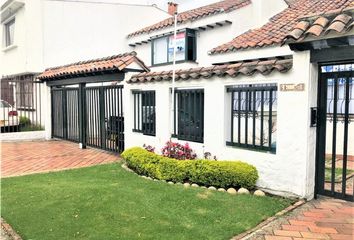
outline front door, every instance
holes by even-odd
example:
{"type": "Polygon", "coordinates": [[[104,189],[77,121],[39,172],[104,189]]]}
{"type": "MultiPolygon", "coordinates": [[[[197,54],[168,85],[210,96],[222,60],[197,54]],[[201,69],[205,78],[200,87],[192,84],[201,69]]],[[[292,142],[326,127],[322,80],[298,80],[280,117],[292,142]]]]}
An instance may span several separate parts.
{"type": "Polygon", "coordinates": [[[354,62],[340,64],[322,65],[319,69],[319,83],[318,106],[317,151],[316,186],[316,193],[337,198],[353,201],[354,183],[354,85],[354,62]]]}

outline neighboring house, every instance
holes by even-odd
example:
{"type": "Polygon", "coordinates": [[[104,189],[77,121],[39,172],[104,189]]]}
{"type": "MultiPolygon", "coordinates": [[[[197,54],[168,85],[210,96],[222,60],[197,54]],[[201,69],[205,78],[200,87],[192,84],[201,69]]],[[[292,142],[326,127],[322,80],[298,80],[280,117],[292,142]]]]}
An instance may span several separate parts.
{"type": "Polygon", "coordinates": [[[1,97],[23,111],[19,114],[29,116],[34,121],[40,121],[44,126],[44,111],[47,107],[47,99],[39,99],[47,96],[45,90],[40,84],[34,83],[35,76],[49,67],[77,61],[87,58],[97,58],[128,51],[128,47],[125,41],[125,36],[133,29],[141,27],[145,24],[156,22],[166,17],[166,13],[153,6],[134,5],[113,3],[105,3],[82,1],[19,0],[7,0],[1,7],[1,25],[0,38],[2,42],[0,56],[1,97]],[[133,11],[136,15],[134,17],[130,16],[133,11]],[[39,109],[43,110],[38,113],[39,109]]]}
{"type": "MultiPolygon", "coordinates": [[[[93,60],[94,66],[83,66],[80,62],[56,68],[60,73],[47,75],[50,69],[38,77],[52,87],[52,100],[60,107],[64,101],[78,101],[79,119],[63,118],[62,115],[75,113],[76,109],[56,116],[61,121],[51,126],[59,129],[59,138],[70,139],[68,128],[76,129],[79,136],[75,141],[92,146],[119,152],[124,148],[148,144],[160,149],[169,140],[189,143],[201,158],[206,151],[220,159],[245,161],[257,167],[260,177],[257,185],[273,193],[311,198],[317,193],[353,201],[353,164],[349,162],[354,151],[352,129],[353,106],[354,22],[353,0],[274,0],[270,6],[268,1],[256,0],[226,0],[178,14],[177,55],[176,83],[172,85],[173,16],[128,34],[126,43],[137,53],[123,54],[124,67],[119,63],[106,68],[105,60],[93,60]],[[111,72],[121,75],[115,86],[90,87],[91,82],[112,81],[111,72]],[[80,88],[73,88],[75,94],[66,89],[56,89],[52,86],[68,85],[80,83],[80,88]],[[79,71],[67,71],[79,64],[79,71]],[[173,86],[175,95],[171,95],[173,86]]],[[[177,5],[170,3],[169,12],[173,14],[177,5]]]]}

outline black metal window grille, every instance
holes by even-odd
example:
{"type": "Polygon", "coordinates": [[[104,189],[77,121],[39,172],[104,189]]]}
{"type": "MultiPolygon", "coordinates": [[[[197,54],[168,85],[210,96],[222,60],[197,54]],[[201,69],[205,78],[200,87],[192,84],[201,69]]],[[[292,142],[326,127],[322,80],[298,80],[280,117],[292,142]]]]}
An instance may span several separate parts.
{"type": "Polygon", "coordinates": [[[20,77],[18,82],[16,84],[16,99],[18,108],[25,110],[27,109],[30,110],[32,109],[34,104],[33,101],[34,96],[33,95],[33,86],[34,76],[32,75],[27,75],[29,76],[24,76],[20,77]]]}
{"type": "Polygon", "coordinates": [[[196,142],[203,142],[204,138],[204,89],[189,89],[187,90],[175,90],[174,123],[174,132],[173,137],[177,137],[178,139],[196,142]]]}
{"type": "Polygon", "coordinates": [[[231,118],[230,129],[230,134],[229,141],[226,142],[226,145],[250,149],[261,150],[275,153],[276,149],[276,133],[277,105],[277,84],[253,84],[251,85],[241,85],[228,87],[226,91],[230,93],[231,105],[230,113],[231,118]]]}
{"type": "Polygon", "coordinates": [[[156,132],[156,122],[155,105],[156,107],[155,91],[133,91],[134,105],[134,125],[133,132],[140,132],[144,134],[144,135],[148,135],[155,136],[156,132]]]}
{"type": "Polygon", "coordinates": [[[333,77],[327,80],[327,120],[333,121],[333,112],[336,104],[337,116],[337,120],[343,120],[345,116],[345,103],[347,98],[345,89],[347,80],[349,83],[349,90],[348,94],[349,104],[349,119],[354,119],[354,78],[338,78],[336,81],[333,77]],[[334,99],[336,94],[336,100],[334,99]]]}

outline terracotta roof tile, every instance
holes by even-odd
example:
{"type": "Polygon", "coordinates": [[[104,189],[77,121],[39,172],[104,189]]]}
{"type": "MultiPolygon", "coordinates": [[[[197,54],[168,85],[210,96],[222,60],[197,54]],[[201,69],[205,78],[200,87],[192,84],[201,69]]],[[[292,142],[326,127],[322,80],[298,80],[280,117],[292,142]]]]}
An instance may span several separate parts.
{"type": "MultiPolygon", "coordinates": [[[[176,81],[185,80],[190,80],[203,78],[206,79],[210,78],[214,76],[222,77],[227,75],[232,77],[236,77],[240,74],[250,76],[256,73],[260,73],[264,75],[270,74],[271,72],[276,71],[283,73],[289,71],[292,67],[292,59],[290,58],[279,60],[280,59],[263,60],[254,60],[247,62],[240,62],[232,64],[227,64],[200,68],[181,69],[176,71],[176,75],[175,77],[176,81]]],[[[151,72],[141,73],[133,76],[126,82],[131,83],[147,83],[157,81],[168,81],[172,80],[172,71],[163,71],[161,72],[151,72]]]]}
{"type": "Polygon", "coordinates": [[[329,11],[324,12],[317,15],[309,15],[303,18],[301,18],[300,22],[296,25],[294,29],[289,32],[283,39],[283,43],[300,42],[305,40],[309,36],[322,38],[326,36],[329,32],[334,32],[337,34],[345,34],[353,28],[354,24],[354,8],[344,8],[344,9],[329,11]],[[307,28],[300,30],[297,26],[301,23],[307,23],[307,28]]]}
{"type": "MultiPolygon", "coordinates": [[[[291,34],[298,39],[303,35],[300,31],[304,31],[308,29],[308,27],[305,21],[299,21],[304,15],[312,15],[319,12],[342,12],[344,8],[347,10],[354,7],[354,0],[294,0],[290,6],[270,19],[268,23],[259,28],[250,30],[238,36],[231,41],[221,45],[209,51],[211,54],[222,53],[244,49],[258,47],[263,47],[273,45],[280,45],[285,37],[291,34]]],[[[322,25],[324,23],[319,22],[318,25],[322,25]]],[[[317,33],[318,29],[314,32],[317,33]]]]}
{"type": "MultiPolygon", "coordinates": [[[[226,12],[230,12],[248,5],[251,3],[251,0],[225,0],[218,2],[204,6],[194,9],[183,12],[178,14],[177,19],[177,24],[181,24],[185,23],[189,21],[194,21],[198,19],[203,18],[208,16],[226,12]]],[[[174,22],[174,17],[171,17],[152,25],[139,30],[129,34],[128,37],[132,37],[138,35],[151,32],[172,26],[173,26],[174,22]]]]}
{"type": "Polygon", "coordinates": [[[92,75],[98,73],[113,72],[117,72],[122,71],[133,62],[137,63],[144,71],[149,71],[149,68],[136,56],[136,52],[129,52],[131,53],[126,53],[112,56],[103,58],[84,61],[74,63],[62,66],[50,68],[47,69],[36,78],[43,80],[48,80],[60,78],[72,77],[76,77],[83,76],[88,74],[92,75]]]}

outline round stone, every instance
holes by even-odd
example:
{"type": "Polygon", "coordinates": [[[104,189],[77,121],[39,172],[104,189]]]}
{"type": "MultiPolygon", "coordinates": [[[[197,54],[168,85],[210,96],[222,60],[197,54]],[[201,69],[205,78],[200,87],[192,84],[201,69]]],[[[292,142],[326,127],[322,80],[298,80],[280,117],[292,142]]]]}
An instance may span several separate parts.
{"type": "Polygon", "coordinates": [[[213,186],[211,186],[207,189],[211,190],[215,190],[217,189],[213,186]]]}
{"type": "Polygon", "coordinates": [[[254,195],[259,196],[265,196],[265,193],[264,192],[260,190],[256,190],[254,193],[254,195]]]}
{"type": "Polygon", "coordinates": [[[239,194],[249,194],[250,193],[248,189],[244,188],[240,188],[238,191],[239,194]]]}
{"type": "Polygon", "coordinates": [[[168,184],[172,184],[171,185],[175,183],[171,181],[169,181],[168,184]]]}
{"type": "Polygon", "coordinates": [[[199,187],[199,185],[194,183],[190,185],[193,187],[199,187]]]}
{"type": "Polygon", "coordinates": [[[184,183],[183,186],[186,187],[190,187],[190,184],[188,183],[184,183]]]}
{"type": "Polygon", "coordinates": [[[182,183],[180,182],[175,183],[178,185],[182,185],[182,183]]]}
{"type": "Polygon", "coordinates": [[[230,188],[226,191],[230,194],[236,195],[237,193],[236,189],[232,188],[230,188]]]}
{"type": "Polygon", "coordinates": [[[145,178],[147,179],[150,180],[154,180],[150,177],[145,178]]]}
{"type": "Polygon", "coordinates": [[[155,181],[160,181],[157,179],[152,179],[155,181]]]}
{"type": "Polygon", "coordinates": [[[222,192],[226,192],[227,191],[223,188],[219,188],[218,191],[222,192]]]}
{"type": "Polygon", "coordinates": [[[207,187],[203,186],[200,187],[203,189],[207,189],[207,187]]]}

